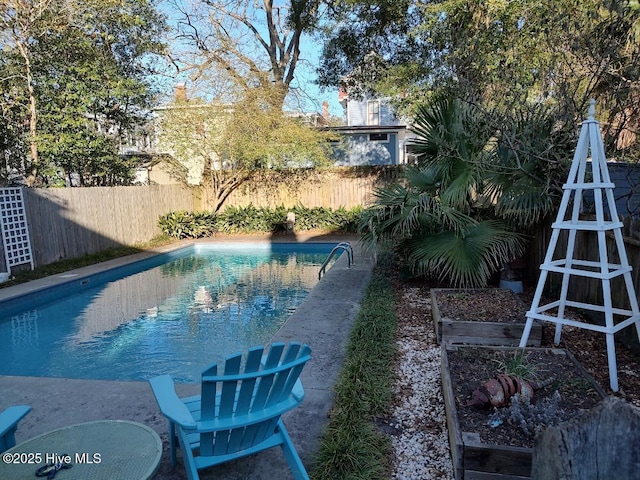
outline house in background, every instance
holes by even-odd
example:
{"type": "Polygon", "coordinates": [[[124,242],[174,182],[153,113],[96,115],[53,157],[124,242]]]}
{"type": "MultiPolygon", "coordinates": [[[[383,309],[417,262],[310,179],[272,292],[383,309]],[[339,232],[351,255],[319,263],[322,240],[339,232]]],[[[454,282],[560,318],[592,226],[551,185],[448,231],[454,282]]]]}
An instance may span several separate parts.
{"type": "MultiPolygon", "coordinates": [[[[215,137],[216,123],[214,119],[229,112],[234,107],[230,105],[214,105],[188,99],[185,84],[179,84],[174,87],[174,104],[157,107],[153,112],[154,120],[141,140],[137,138],[127,142],[123,155],[139,157],[140,162],[135,173],[135,184],[159,184],[182,183],[197,185],[201,183],[207,160],[212,150],[208,143],[215,137]],[[173,117],[178,128],[168,132],[163,128],[163,119],[169,115],[173,117]],[[175,142],[175,138],[183,138],[182,142],[175,142]]],[[[398,118],[387,100],[369,96],[351,97],[341,89],[339,99],[344,111],[345,126],[330,126],[328,103],[324,102],[320,113],[285,112],[289,117],[298,119],[310,128],[327,128],[339,134],[341,140],[333,143],[334,165],[340,167],[363,166],[399,165],[413,162],[409,150],[411,136],[408,132],[406,119],[398,118]]],[[[215,167],[217,159],[210,159],[211,166],[215,167]]]]}
{"type": "Polygon", "coordinates": [[[134,157],[137,161],[137,165],[134,172],[134,179],[132,183],[145,185],[158,184],[168,185],[169,184],[185,184],[189,174],[187,167],[182,164],[170,155],[162,154],[157,154],[140,153],[136,154],[130,154],[126,156],[134,157]]]}
{"type": "MultiPolygon", "coordinates": [[[[226,118],[234,111],[234,104],[210,103],[197,99],[188,99],[186,85],[182,83],[174,86],[174,99],[172,103],[154,108],[153,139],[150,150],[154,157],[152,162],[142,163],[136,173],[139,183],[175,183],[177,179],[181,179],[189,185],[200,185],[207,168],[216,169],[226,168],[226,162],[216,154],[217,143],[226,118]]],[[[284,115],[310,128],[321,128],[327,125],[328,111],[321,114],[316,112],[309,113],[294,111],[285,111],[284,115]]]]}
{"type": "Polygon", "coordinates": [[[207,168],[219,169],[224,167],[224,161],[219,158],[216,151],[224,121],[234,109],[233,105],[206,101],[198,98],[190,99],[187,95],[186,85],[182,83],[174,86],[174,102],[154,108],[153,114],[154,138],[152,149],[153,154],[165,157],[162,166],[155,164],[156,171],[161,167],[164,172],[169,172],[170,181],[179,177],[188,185],[201,185],[207,168]]]}
{"type": "Polygon", "coordinates": [[[409,150],[411,135],[408,131],[406,120],[396,116],[388,100],[365,95],[357,98],[349,96],[345,90],[340,89],[340,102],[345,111],[346,125],[332,128],[342,136],[342,141],[334,147],[334,156],[337,166],[388,165],[406,164],[411,162],[409,150]]]}

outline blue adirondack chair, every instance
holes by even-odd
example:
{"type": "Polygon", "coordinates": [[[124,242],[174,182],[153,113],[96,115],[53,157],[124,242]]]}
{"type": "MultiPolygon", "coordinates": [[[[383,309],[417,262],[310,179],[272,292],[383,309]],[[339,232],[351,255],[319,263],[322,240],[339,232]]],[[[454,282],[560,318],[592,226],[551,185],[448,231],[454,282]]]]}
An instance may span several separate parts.
{"type": "Polygon", "coordinates": [[[28,406],[20,405],[18,406],[11,406],[4,410],[0,415],[0,452],[2,452],[16,445],[15,434],[18,422],[32,409],[28,406]]]}
{"type": "Polygon", "coordinates": [[[244,367],[241,372],[242,354],[235,354],[226,359],[223,373],[218,375],[218,368],[215,363],[202,372],[201,395],[180,399],[176,394],[173,380],[167,375],[151,378],[150,383],[161,412],[169,421],[170,452],[172,465],[176,466],[176,441],[180,448],[189,480],[199,479],[198,470],[223,463],[273,447],[280,446],[296,480],[309,478],[281,419],[283,413],[297,406],[305,395],[299,376],[305,364],[310,358],[311,349],[306,345],[291,342],[285,350],[285,343],[274,343],[265,355],[265,348],[261,346],[250,349],[247,354],[244,367]]]}

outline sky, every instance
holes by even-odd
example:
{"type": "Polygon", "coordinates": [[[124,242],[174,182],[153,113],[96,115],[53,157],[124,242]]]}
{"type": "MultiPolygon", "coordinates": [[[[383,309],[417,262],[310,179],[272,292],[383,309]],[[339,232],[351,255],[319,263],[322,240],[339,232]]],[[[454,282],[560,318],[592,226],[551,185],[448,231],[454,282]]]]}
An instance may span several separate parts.
{"type": "Polygon", "coordinates": [[[319,86],[314,84],[316,77],[316,71],[320,63],[320,45],[307,36],[301,43],[301,55],[305,61],[299,64],[296,69],[296,78],[295,82],[299,82],[303,90],[307,92],[309,96],[316,99],[316,102],[307,102],[312,111],[321,111],[321,105],[324,100],[329,103],[330,114],[333,116],[343,116],[343,109],[338,100],[338,89],[334,89],[322,91],[319,86]],[[313,109],[313,103],[317,106],[313,109]]]}
{"type": "MultiPolygon", "coordinates": [[[[308,35],[304,35],[301,42],[301,59],[296,67],[295,78],[291,86],[304,92],[298,109],[306,113],[321,112],[323,100],[328,102],[330,115],[337,117],[343,117],[343,109],[338,100],[338,92],[336,88],[323,90],[315,84],[316,72],[320,62],[321,47],[320,43],[308,35]]],[[[160,80],[161,88],[171,95],[175,84],[185,82],[189,88],[188,76],[184,74],[174,78],[164,78],[160,80]]],[[[167,15],[169,24],[174,25],[179,17],[172,9],[170,0],[161,0],[159,9],[167,15]]],[[[189,0],[176,0],[186,5],[189,0]]],[[[173,48],[179,48],[176,44],[172,44],[173,48]]]]}

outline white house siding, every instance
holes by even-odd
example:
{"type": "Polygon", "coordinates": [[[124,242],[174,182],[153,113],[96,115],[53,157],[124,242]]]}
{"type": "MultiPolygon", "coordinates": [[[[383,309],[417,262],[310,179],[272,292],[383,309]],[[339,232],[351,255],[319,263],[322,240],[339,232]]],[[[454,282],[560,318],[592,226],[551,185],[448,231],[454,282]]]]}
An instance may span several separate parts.
{"type": "Polygon", "coordinates": [[[347,104],[347,126],[366,126],[366,105],[365,103],[352,100],[349,100],[347,104]]]}
{"type": "MultiPolygon", "coordinates": [[[[379,99],[374,99],[366,97],[360,100],[348,100],[347,105],[347,126],[365,126],[369,125],[367,121],[368,117],[368,103],[370,100],[374,101],[379,99]]],[[[378,124],[382,126],[395,126],[403,124],[396,118],[390,105],[384,100],[380,100],[380,116],[378,124]]]]}
{"type": "Polygon", "coordinates": [[[340,166],[384,165],[391,165],[399,163],[399,156],[398,133],[387,133],[388,138],[387,141],[371,141],[369,138],[370,133],[355,133],[343,133],[342,144],[334,151],[335,165],[340,166]]]}
{"type": "Polygon", "coordinates": [[[381,119],[381,124],[386,126],[391,125],[400,125],[400,123],[393,113],[391,109],[388,105],[382,104],[380,113],[381,119]]]}

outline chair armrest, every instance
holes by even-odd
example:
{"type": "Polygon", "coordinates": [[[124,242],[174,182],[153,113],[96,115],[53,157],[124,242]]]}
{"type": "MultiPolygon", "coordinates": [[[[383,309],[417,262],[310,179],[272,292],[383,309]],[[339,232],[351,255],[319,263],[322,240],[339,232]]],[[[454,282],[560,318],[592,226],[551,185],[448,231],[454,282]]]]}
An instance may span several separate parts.
{"type": "Polygon", "coordinates": [[[15,427],[18,422],[31,410],[30,406],[21,405],[17,406],[11,406],[4,410],[0,415],[0,436],[2,436],[15,427]]]}
{"type": "Polygon", "coordinates": [[[305,394],[305,392],[302,383],[300,379],[298,379],[295,383],[292,389],[291,394],[294,398],[300,402],[304,398],[305,394]]]}
{"type": "Polygon", "coordinates": [[[174,383],[172,379],[169,375],[162,375],[149,380],[153,392],[161,412],[168,419],[184,428],[188,429],[196,427],[196,422],[187,407],[177,395],[175,391],[174,383]]]}

